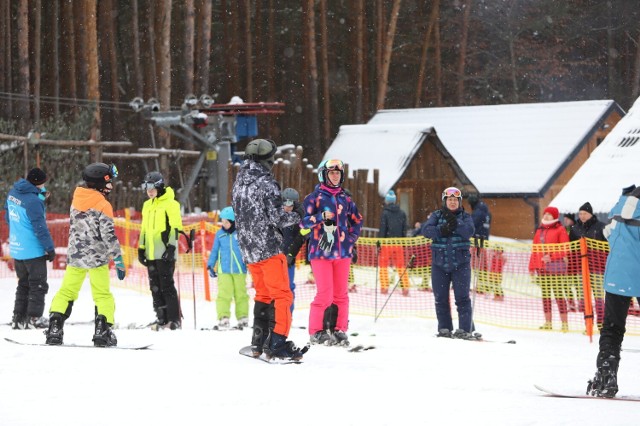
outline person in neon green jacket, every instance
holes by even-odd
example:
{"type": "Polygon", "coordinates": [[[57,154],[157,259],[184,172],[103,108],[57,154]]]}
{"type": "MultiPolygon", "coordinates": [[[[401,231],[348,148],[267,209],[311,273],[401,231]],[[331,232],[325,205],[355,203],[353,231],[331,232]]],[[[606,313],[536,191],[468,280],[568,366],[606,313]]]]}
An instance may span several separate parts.
{"type": "Polygon", "coordinates": [[[140,263],[147,267],[154,309],[157,317],[157,322],[151,327],[155,329],[164,328],[173,330],[181,328],[181,313],[178,296],[173,278],[177,254],[176,250],[179,234],[182,230],[182,222],[180,208],[180,204],[176,201],[173,189],[166,185],[161,173],[155,171],[146,174],[142,186],[149,198],[143,205],[142,212],[142,218],[138,248],[138,259],[140,263]]]}
{"type": "Polygon", "coordinates": [[[218,278],[218,293],[216,303],[216,310],[220,328],[226,328],[230,326],[229,320],[231,311],[231,301],[235,299],[235,315],[238,322],[238,327],[242,328],[248,326],[249,297],[247,292],[246,281],[247,267],[243,260],[238,243],[233,207],[224,207],[220,214],[222,227],[216,234],[207,265],[210,276],[218,278]]]}

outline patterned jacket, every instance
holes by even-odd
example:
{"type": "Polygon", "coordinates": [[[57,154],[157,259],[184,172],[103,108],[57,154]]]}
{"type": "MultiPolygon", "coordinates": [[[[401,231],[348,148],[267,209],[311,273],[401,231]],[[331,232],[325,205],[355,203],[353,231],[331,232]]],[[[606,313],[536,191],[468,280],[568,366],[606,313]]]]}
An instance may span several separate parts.
{"type": "Polygon", "coordinates": [[[283,211],[280,187],[269,170],[257,162],[250,160],[245,160],[241,166],[233,186],[232,195],[232,206],[235,214],[239,245],[244,259],[247,264],[255,263],[269,258],[281,253],[282,234],[280,229],[300,222],[299,213],[283,211]]]}
{"type": "Polygon", "coordinates": [[[67,261],[70,266],[87,269],[95,268],[108,264],[109,260],[121,255],[121,248],[115,233],[112,206],[102,194],[96,190],[82,187],[77,187],[74,193],[70,211],[70,221],[69,244],[67,255],[67,261]]]}
{"type": "Polygon", "coordinates": [[[44,202],[38,196],[41,190],[25,179],[20,179],[9,192],[5,206],[5,218],[9,227],[9,244],[11,257],[17,260],[35,259],[44,256],[46,252],[54,251],[54,244],[46,223],[44,202]]]}
{"type": "Polygon", "coordinates": [[[363,219],[351,197],[342,188],[334,195],[331,190],[322,184],[318,184],[312,193],[305,197],[303,205],[305,216],[302,221],[302,227],[312,230],[309,242],[309,259],[330,259],[351,258],[354,246],[360,234],[363,219]],[[334,213],[335,226],[325,226],[322,216],[323,211],[330,211],[334,213]],[[320,246],[320,242],[323,238],[331,240],[327,250],[323,250],[320,246]]]}
{"type": "Polygon", "coordinates": [[[459,208],[455,213],[457,223],[457,227],[450,236],[442,236],[440,232],[440,226],[446,223],[442,210],[435,211],[423,225],[422,232],[425,237],[432,239],[432,262],[434,266],[438,266],[449,272],[463,268],[470,268],[470,239],[474,232],[474,226],[471,216],[465,212],[463,208],[459,208]]]}
{"type": "Polygon", "coordinates": [[[164,195],[147,200],[143,203],[139,248],[144,249],[147,260],[159,260],[165,252],[168,245],[177,246],[178,232],[183,230],[180,208],[180,204],[175,200],[174,190],[170,187],[166,187],[164,195]]]}

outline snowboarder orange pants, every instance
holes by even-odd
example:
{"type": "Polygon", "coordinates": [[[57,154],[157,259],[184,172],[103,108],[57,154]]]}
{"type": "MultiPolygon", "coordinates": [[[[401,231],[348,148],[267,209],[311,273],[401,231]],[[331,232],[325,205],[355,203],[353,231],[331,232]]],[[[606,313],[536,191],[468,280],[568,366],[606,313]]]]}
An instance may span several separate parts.
{"type": "Polygon", "coordinates": [[[278,254],[262,261],[246,265],[251,274],[255,291],[256,291],[254,301],[269,304],[274,300],[275,320],[275,326],[273,332],[285,336],[289,335],[292,319],[291,311],[290,307],[293,302],[293,295],[289,286],[288,269],[285,254],[278,254]]]}

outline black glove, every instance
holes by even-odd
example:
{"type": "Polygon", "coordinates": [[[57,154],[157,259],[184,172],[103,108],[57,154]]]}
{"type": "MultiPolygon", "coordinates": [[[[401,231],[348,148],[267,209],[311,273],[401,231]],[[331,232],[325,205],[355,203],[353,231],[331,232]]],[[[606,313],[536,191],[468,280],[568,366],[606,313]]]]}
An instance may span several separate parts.
{"type": "Polygon", "coordinates": [[[452,233],[452,231],[448,223],[446,223],[441,225],[440,225],[439,229],[441,236],[446,237],[451,235],[452,233]]]}
{"type": "Polygon", "coordinates": [[[163,255],[162,256],[162,260],[169,262],[175,261],[175,246],[171,245],[167,245],[166,249],[163,255]]]}
{"type": "Polygon", "coordinates": [[[47,261],[52,262],[55,258],[56,254],[54,249],[53,251],[46,252],[45,255],[47,261]]]}
{"type": "Polygon", "coordinates": [[[358,259],[358,253],[356,248],[354,245],[352,252],[352,264],[356,264],[358,259]]]}
{"type": "Polygon", "coordinates": [[[305,212],[303,207],[299,202],[295,201],[294,202],[293,207],[293,211],[299,215],[301,220],[305,217],[305,212]]]}
{"type": "Polygon", "coordinates": [[[448,209],[444,209],[443,211],[443,215],[442,216],[447,222],[448,227],[451,232],[455,230],[457,227],[457,219],[455,214],[448,209]]]}
{"type": "Polygon", "coordinates": [[[296,257],[294,255],[290,254],[286,254],[287,264],[289,267],[294,266],[296,257]]]}
{"type": "Polygon", "coordinates": [[[213,278],[217,277],[217,273],[215,271],[213,266],[210,266],[209,268],[208,266],[209,276],[213,278]]]}
{"type": "Polygon", "coordinates": [[[147,265],[147,261],[145,251],[145,249],[138,248],[138,259],[141,264],[146,267],[147,265]]]}

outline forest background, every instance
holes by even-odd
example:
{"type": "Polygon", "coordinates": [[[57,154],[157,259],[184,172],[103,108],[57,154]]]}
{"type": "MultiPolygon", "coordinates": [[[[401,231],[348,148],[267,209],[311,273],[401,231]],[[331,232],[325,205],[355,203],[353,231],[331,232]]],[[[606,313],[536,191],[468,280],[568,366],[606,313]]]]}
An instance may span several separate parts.
{"type": "MultiPolygon", "coordinates": [[[[109,148],[127,154],[150,146],[190,150],[196,148],[155,127],[128,106],[132,98],[158,99],[160,111],[179,110],[187,95],[208,95],[221,104],[238,95],[246,102],[283,102],[284,114],[259,117],[260,136],[272,138],[279,144],[301,145],[311,164],[317,164],[342,125],[364,123],[379,109],[612,99],[627,110],[640,93],[640,11],[635,0],[330,0],[52,0],[0,0],[0,135],[0,169],[0,199],[4,200],[9,187],[42,157],[57,191],[68,191],[79,180],[82,167],[92,160],[92,151],[78,145],[64,149],[18,140],[35,132],[51,140],[130,141],[132,146],[109,148]],[[28,165],[23,160],[27,149],[32,151],[28,165]]],[[[139,183],[147,160],[131,157],[118,163],[123,179],[139,183]]],[[[68,197],[50,202],[49,212],[67,213],[68,197]]],[[[175,158],[163,156],[158,167],[167,174],[175,173],[175,158]]]]}

